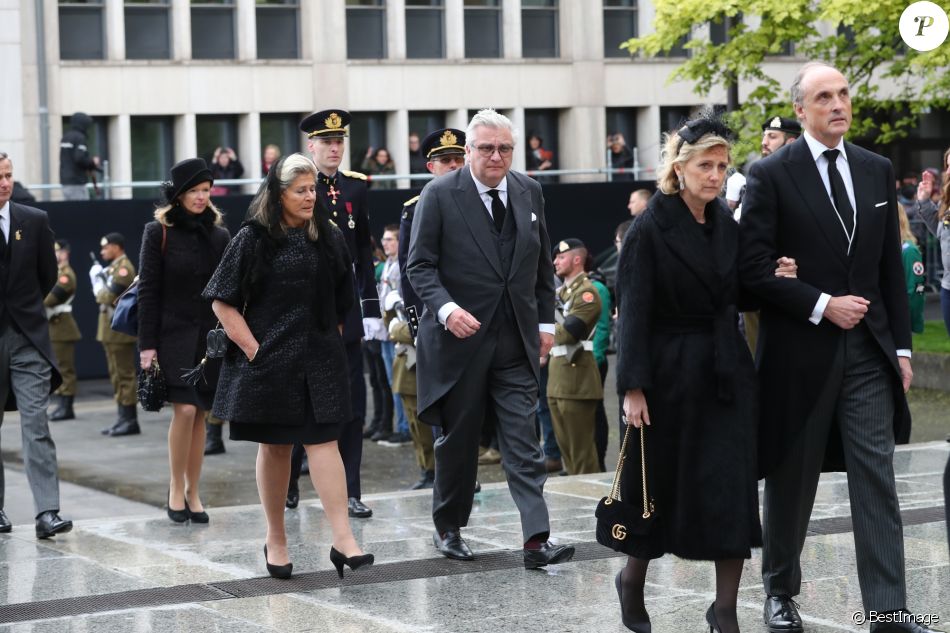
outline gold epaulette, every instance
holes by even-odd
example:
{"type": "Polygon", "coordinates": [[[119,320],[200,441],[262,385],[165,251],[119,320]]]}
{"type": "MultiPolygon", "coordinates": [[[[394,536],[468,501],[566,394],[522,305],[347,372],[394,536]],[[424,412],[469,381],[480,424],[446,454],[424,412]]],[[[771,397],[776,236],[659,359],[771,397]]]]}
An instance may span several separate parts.
{"type": "Polygon", "coordinates": [[[416,203],[419,199],[421,195],[417,195],[412,198],[406,201],[403,206],[406,207],[416,203]]]}
{"type": "Polygon", "coordinates": [[[347,177],[354,178],[366,181],[369,178],[364,174],[356,171],[340,170],[343,175],[347,177]]]}

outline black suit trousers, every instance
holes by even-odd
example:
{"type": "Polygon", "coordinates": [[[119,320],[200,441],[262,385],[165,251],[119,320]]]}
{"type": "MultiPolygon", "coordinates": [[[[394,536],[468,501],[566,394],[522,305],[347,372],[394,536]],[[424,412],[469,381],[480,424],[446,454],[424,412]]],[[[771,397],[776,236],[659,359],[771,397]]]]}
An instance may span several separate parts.
{"type": "Polygon", "coordinates": [[[893,369],[864,323],[842,334],[828,380],[799,437],[787,450],[785,460],[766,478],[763,517],[763,582],[767,594],[796,596],[800,593],[802,576],[800,558],[816,496],[826,446],[839,432],[846,464],[859,581],[865,610],[882,612],[906,608],[903,536],[893,468],[894,440],[892,422],[894,414],[893,369]]]}

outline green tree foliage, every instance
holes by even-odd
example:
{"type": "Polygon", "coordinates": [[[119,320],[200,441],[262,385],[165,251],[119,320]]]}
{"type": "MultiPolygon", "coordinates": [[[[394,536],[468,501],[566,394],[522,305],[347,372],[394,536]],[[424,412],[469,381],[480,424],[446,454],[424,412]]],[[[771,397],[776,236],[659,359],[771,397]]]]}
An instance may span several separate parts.
{"type": "Polygon", "coordinates": [[[774,115],[792,116],[787,88],[762,71],[768,55],[780,54],[786,42],[794,42],[795,56],[832,63],[850,80],[854,113],[850,136],[868,138],[883,145],[906,135],[908,126],[916,125],[919,114],[931,108],[947,108],[950,101],[950,39],[932,52],[920,53],[905,46],[898,31],[899,18],[911,0],[655,0],[655,32],[620,44],[633,55],[655,56],[685,42],[690,55],[670,78],[694,83],[696,92],[706,97],[713,87],[725,87],[739,82],[743,89],[754,86],[737,111],[728,114],[742,141],[736,149],[736,157],[756,150],[762,121],[774,115]],[[721,23],[728,15],[731,23],[726,43],[716,45],[694,34],[697,26],[709,22],[721,23]]]}

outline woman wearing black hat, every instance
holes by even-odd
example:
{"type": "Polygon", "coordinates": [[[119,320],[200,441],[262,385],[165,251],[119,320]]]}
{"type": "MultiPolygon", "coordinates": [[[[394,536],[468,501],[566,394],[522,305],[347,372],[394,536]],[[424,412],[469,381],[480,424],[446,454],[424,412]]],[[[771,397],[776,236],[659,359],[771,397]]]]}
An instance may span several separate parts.
{"type": "Polygon", "coordinates": [[[181,161],[171,168],[171,181],[163,184],[165,203],[154,212],[155,221],[145,225],[140,256],[139,295],[139,333],[140,363],[143,370],[156,361],[163,368],[168,386],[167,400],[173,404],[173,415],[168,435],[170,477],[168,499],[168,517],[175,522],[207,523],[209,519],[199,496],[199,483],[205,443],[204,417],[213,402],[218,368],[212,361],[206,365],[203,379],[193,386],[180,377],[204,358],[207,333],[217,323],[209,302],[200,299],[201,293],[217,266],[230,239],[230,234],[223,225],[222,216],[211,200],[212,175],[204,160],[195,158],[181,161]]]}
{"type": "MultiPolygon", "coordinates": [[[[716,561],[716,599],[705,616],[712,631],[737,632],[736,600],[743,563],[762,542],[758,498],[756,375],[749,350],[738,330],[738,227],[720,196],[730,158],[730,131],[719,119],[703,115],[668,136],[657,172],[659,190],[627,233],[620,254],[617,283],[620,294],[617,375],[617,387],[624,395],[624,422],[644,432],[629,430],[620,488],[622,501],[648,517],[655,511],[653,522],[639,533],[628,530],[621,549],[630,556],[626,566],[616,579],[624,624],[631,630],[645,632],[652,630],[644,603],[645,579],[649,561],[670,553],[685,559],[716,561]]],[[[777,275],[795,277],[794,261],[781,259],[777,275]]]]}
{"type": "Polygon", "coordinates": [[[258,487],[267,526],[264,550],[266,569],[275,578],[289,578],[291,574],[284,520],[284,508],[290,476],[291,451],[295,443],[303,444],[309,458],[310,474],[328,519],[332,534],[331,560],[342,578],[344,564],[353,569],[373,563],[373,556],[362,553],[349,526],[344,466],[337,442],[342,425],[351,419],[348,371],[341,327],[354,299],[355,290],[348,249],[342,232],[326,218],[330,217],[316,193],[317,170],[312,160],[300,154],[291,154],[274,165],[249,207],[247,221],[232,241],[202,296],[213,300],[213,308],[232,343],[225,354],[213,414],[230,422],[231,439],[259,443],[256,471],[258,487]]]}

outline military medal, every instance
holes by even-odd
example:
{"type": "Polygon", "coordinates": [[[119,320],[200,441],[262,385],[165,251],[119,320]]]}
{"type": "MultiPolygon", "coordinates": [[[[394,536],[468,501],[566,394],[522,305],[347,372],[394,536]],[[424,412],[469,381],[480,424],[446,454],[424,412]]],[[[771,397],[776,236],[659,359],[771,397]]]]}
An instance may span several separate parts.
{"type": "Polygon", "coordinates": [[[349,217],[348,220],[347,225],[351,230],[355,230],[356,224],[353,215],[352,203],[348,200],[345,204],[347,213],[349,217]]]}
{"type": "Polygon", "coordinates": [[[341,192],[334,188],[333,184],[330,184],[328,191],[328,197],[330,197],[333,205],[337,205],[337,198],[341,192]]]}

